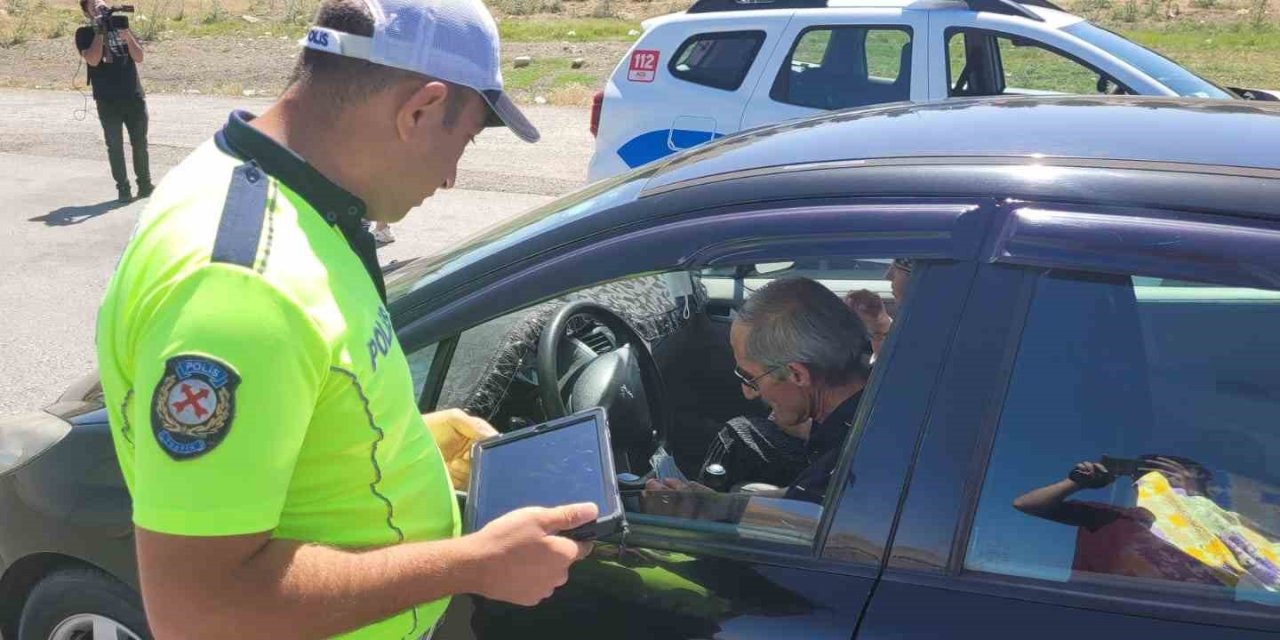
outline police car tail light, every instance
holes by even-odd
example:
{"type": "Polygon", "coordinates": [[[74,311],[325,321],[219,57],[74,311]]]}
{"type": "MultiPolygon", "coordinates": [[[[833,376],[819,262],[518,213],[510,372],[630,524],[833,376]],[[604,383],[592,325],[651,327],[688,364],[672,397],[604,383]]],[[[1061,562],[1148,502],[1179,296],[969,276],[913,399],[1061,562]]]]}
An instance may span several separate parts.
{"type": "Polygon", "coordinates": [[[604,91],[597,91],[593,96],[590,120],[590,131],[593,137],[596,137],[598,133],[604,96],[604,91]]]}

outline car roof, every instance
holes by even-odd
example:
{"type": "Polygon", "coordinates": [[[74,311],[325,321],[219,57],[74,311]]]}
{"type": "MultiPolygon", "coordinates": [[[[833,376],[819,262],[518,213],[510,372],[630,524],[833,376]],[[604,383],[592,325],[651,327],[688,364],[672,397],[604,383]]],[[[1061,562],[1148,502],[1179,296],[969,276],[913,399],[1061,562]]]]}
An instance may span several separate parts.
{"type": "Polygon", "coordinates": [[[768,2],[741,3],[734,0],[703,0],[688,11],[657,16],[642,22],[642,28],[649,31],[658,26],[673,23],[715,22],[727,17],[739,17],[745,14],[766,18],[773,16],[780,20],[788,19],[799,11],[820,12],[826,9],[838,10],[859,9],[895,9],[930,12],[949,11],[990,11],[1013,17],[1020,17],[1039,22],[1051,28],[1059,29],[1085,20],[1043,0],[1035,2],[1045,2],[1045,6],[1012,0],[828,0],[824,3],[807,0],[776,0],[768,2]],[[698,6],[709,2],[727,5],[730,9],[718,10],[714,7],[698,11],[698,6]]]}
{"type": "Polygon", "coordinates": [[[994,197],[1178,209],[1279,220],[1273,205],[1280,193],[1280,105],[1233,100],[1121,97],[1076,97],[980,98],[845,111],[741,132],[596,183],[484,231],[450,250],[404,267],[387,280],[392,315],[465,296],[476,284],[534,257],[562,252],[585,238],[600,238],[643,227],[660,218],[711,215],[729,205],[834,198],[953,198],[994,197]],[[1048,171],[1026,171],[1038,165],[1050,165],[1048,171]]]}
{"type": "Polygon", "coordinates": [[[990,157],[1103,160],[1225,167],[1247,173],[1249,169],[1280,171],[1280,104],[1181,98],[1121,96],[1043,96],[959,99],[927,104],[899,103],[875,108],[844,111],[740,132],[674,157],[648,181],[643,192],[650,193],[713,176],[790,165],[909,158],[923,162],[929,158],[990,157]]]}

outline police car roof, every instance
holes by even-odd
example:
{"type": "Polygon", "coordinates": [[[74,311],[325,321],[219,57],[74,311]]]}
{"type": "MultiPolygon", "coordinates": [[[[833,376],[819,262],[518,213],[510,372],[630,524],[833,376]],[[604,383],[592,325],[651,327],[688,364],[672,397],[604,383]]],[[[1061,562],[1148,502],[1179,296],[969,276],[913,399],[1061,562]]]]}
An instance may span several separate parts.
{"type": "Polygon", "coordinates": [[[1010,97],[963,99],[925,104],[896,104],[875,108],[846,111],[740,132],[676,157],[651,178],[643,191],[647,192],[716,175],[790,165],[893,158],[989,157],[1072,158],[1208,165],[1280,171],[1280,104],[1243,101],[1124,96],[1062,96],[1058,97],[1010,97]]]}
{"type": "Polygon", "coordinates": [[[870,8],[894,8],[918,10],[966,9],[974,11],[984,11],[1022,16],[1035,20],[1045,20],[1050,14],[1066,14],[1064,10],[1048,0],[698,0],[687,10],[686,14],[699,14],[750,11],[788,10],[870,8]]]}
{"type": "Polygon", "coordinates": [[[743,2],[739,0],[699,0],[688,11],[657,16],[642,21],[642,29],[647,32],[669,24],[686,24],[715,23],[728,13],[751,12],[753,18],[767,19],[773,15],[782,20],[789,19],[797,10],[844,9],[897,9],[913,11],[983,11],[1028,19],[1054,29],[1060,29],[1085,20],[1059,8],[1048,0],[810,0],[770,0],[766,2],[743,2]]]}

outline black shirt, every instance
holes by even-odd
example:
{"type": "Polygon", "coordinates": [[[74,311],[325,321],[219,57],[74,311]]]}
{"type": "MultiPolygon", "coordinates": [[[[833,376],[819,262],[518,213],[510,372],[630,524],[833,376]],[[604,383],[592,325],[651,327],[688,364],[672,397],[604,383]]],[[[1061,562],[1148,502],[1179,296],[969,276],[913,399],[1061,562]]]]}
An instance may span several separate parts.
{"type": "MultiPolygon", "coordinates": [[[[145,97],[138,75],[136,64],[129,54],[126,41],[116,30],[105,32],[103,39],[105,50],[101,61],[97,66],[88,66],[88,81],[91,86],[94,99],[98,101],[122,101],[145,97]]],[[[86,26],[78,29],[75,35],[77,49],[82,52],[89,49],[95,37],[94,28],[86,26]]]]}
{"type": "Polygon", "coordinates": [[[806,454],[809,464],[797,477],[785,494],[785,498],[822,504],[831,476],[834,472],[845,441],[853,426],[862,392],[859,391],[841,404],[822,422],[814,421],[806,447],[806,454]]]}

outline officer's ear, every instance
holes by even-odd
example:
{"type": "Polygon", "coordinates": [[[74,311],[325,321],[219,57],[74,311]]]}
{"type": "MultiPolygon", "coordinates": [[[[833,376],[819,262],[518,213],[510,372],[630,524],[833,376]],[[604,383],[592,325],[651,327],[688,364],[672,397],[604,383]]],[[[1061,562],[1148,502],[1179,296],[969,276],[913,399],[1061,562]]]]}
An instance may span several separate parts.
{"type": "Polygon", "coordinates": [[[443,124],[449,90],[443,82],[432,81],[421,85],[401,100],[396,116],[396,125],[397,133],[401,140],[407,142],[421,139],[429,135],[443,124]]]}

